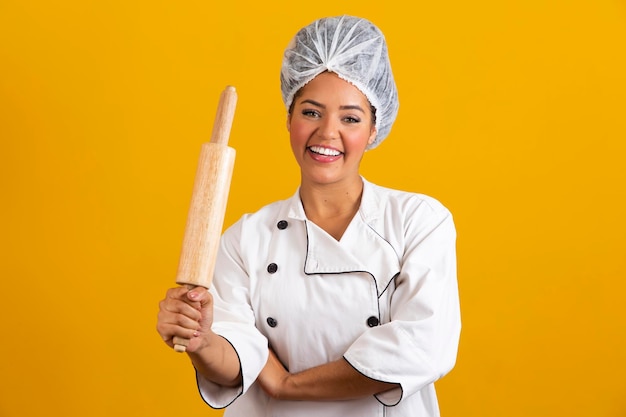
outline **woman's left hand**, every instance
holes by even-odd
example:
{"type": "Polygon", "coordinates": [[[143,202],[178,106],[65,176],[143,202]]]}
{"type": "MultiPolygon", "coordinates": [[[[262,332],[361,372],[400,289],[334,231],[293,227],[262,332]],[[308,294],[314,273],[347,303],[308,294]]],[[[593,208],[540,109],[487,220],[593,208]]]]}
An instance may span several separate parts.
{"type": "Polygon", "coordinates": [[[278,399],[282,397],[287,386],[290,374],[284,367],[271,348],[269,351],[269,356],[266,364],[257,379],[261,387],[271,398],[278,399]]]}

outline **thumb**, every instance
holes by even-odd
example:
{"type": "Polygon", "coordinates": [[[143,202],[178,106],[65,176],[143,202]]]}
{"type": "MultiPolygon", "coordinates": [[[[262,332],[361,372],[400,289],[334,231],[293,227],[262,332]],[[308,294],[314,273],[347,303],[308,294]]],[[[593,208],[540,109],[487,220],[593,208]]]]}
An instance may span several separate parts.
{"type": "Polygon", "coordinates": [[[202,305],[208,303],[210,295],[206,287],[196,286],[190,290],[187,294],[188,299],[194,302],[198,302],[202,305]]]}

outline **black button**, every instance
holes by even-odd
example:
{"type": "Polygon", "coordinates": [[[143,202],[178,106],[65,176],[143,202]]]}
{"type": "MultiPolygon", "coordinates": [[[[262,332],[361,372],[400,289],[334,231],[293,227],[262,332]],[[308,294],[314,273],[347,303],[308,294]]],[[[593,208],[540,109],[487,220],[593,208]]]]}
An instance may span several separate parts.
{"type": "Polygon", "coordinates": [[[278,229],[283,230],[287,228],[288,224],[288,222],[284,220],[280,220],[277,224],[278,229]]]}
{"type": "Polygon", "coordinates": [[[373,316],[372,316],[367,319],[367,325],[370,327],[374,327],[378,326],[379,322],[379,320],[377,317],[373,316]]]}
{"type": "Polygon", "coordinates": [[[276,263],[270,263],[267,268],[267,271],[271,274],[275,273],[277,271],[278,267],[276,263]]]}
{"type": "Polygon", "coordinates": [[[274,318],[270,317],[269,316],[266,320],[269,326],[273,328],[277,326],[277,322],[274,318]]]}

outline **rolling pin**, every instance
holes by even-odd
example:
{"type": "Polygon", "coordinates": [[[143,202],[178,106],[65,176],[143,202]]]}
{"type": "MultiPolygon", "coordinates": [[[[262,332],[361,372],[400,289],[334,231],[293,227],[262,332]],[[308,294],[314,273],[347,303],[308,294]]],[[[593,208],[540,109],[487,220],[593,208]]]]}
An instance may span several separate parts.
{"type": "MultiPolygon", "coordinates": [[[[221,235],[235,159],[235,150],[228,146],[228,142],[237,100],[237,94],[234,87],[228,85],[221,94],[212,131],[210,142],[202,144],[184,235],[182,247],[176,279],[176,283],[191,289],[197,286],[209,288],[212,281],[217,252],[221,235]]],[[[176,337],[173,339],[175,352],[185,352],[187,340],[176,337]]]]}

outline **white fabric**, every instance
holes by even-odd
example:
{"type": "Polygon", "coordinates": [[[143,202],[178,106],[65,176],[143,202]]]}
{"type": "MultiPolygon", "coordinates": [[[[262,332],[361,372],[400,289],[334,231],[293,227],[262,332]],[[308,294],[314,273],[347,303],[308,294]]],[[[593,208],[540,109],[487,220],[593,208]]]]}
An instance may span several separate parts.
{"type": "Polygon", "coordinates": [[[252,215],[247,215],[227,230],[222,239],[212,290],[215,298],[215,331],[231,342],[240,357],[243,376],[243,388],[225,390],[199,377],[199,389],[206,402],[216,408],[228,406],[224,416],[264,417],[269,416],[353,416],[424,417],[438,416],[439,412],[433,383],[448,372],[455,364],[460,330],[460,316],[457,286],[455,245],[456,233],[451,215],[447,209],[431,197],[383,188],[365,181],[361,208],[339,242],[307,219],[297,193],[292,198],[269,205],[252,215]],[[350,401],[313,402],[301,401],[295,402],[270,400],[254,382],[266,360],[268,342],[291,372],[297,372],[344,357],[358,371],[373,379],[401,384],[401,388],[383,394],[350,401]],[[370,328],[366,322],[372,316],[380,319],[380,325],[370,328]],[[270,263],[277,264],[277,271],[271,275],[267,268],[270,263]],[[289,226],[282,230],[277,227],[279,220],[286,220],[289,226]],[[275,328],[268,324],[268,316],[276,320],[275,328]]]}
{"type": "Polygon", "coordinates": [[[357,17],[345,16],[322,18],[301,29],[291,41],[284,53],[281,71],[281,90],[284,103],[288,111],[297,91],[319,74],[325,71],[334,72],[341,78],[355,85],[367,98],[376,111],[376,127],[378,132],[375,141],[367,147],[372,149],[379,145],[388,135],[396,118],[399,106],[397,90],[393,76],[384,35],[377,27],[367,20],[357,17]]]}

